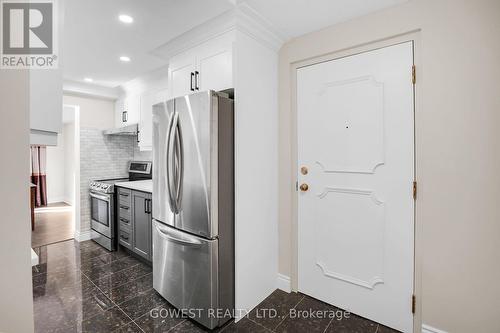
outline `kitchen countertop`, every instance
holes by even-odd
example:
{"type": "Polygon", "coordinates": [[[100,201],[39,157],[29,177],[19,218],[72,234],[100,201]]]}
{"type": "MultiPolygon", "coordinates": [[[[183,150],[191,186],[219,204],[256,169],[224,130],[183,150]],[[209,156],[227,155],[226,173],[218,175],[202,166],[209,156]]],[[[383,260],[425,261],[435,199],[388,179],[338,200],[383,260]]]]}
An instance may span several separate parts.
{"type": "Polygon", "coordinates": [[[138,181],[133,181],[119,182],[114,185],[116,186],[126,188],[139,191],[150,193],[152,193],[153,183],[152,185],[152,180],[142,180],[138,181]]]}

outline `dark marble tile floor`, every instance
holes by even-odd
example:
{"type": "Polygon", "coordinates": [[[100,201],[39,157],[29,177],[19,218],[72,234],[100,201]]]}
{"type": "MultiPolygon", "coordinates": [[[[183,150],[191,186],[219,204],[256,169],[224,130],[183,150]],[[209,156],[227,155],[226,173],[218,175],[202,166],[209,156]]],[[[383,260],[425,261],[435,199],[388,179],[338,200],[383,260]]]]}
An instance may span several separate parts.
{"type": "MultiPolygon", "coordinates": [[[[79,243],[73,240],[37,247],[35,251],[40,257],[40,264],[32,268],[35,327],[35,332],[73,332],[77,333],[90,332],[96,333],[113,332],[143,333],[156,332],[206,332],[204,328],[192,321],[178,316],[152,316],[151,313],[167,313],[174,308],[153,290],[152,271],[150,266],[122,251],[110,253],[93,242],[89,241],[79,243]]],[[[395,333],[396,331],[352,314],[348,318],[340,316],[345,312],[337,308],[299,293],[287,293],[277,290],[237,323],[231,322],[213,332],[235,333],[286,332],[367,333],[395,333]],[[297,318],[296,314],[313,310],[327,315],[321,318],[297,318]]]]}

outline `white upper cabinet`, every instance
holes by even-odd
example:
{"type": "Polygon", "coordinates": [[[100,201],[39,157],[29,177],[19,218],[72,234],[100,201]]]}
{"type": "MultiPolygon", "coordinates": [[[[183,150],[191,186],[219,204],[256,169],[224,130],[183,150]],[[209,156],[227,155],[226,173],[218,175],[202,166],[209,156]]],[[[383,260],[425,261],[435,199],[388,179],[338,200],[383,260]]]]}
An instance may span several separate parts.
{"type": "Polygon", "coordinates": [[[115,116],[114,114],[115,126],[116,128],[121,127],[125,125],[125,116],[124,111],[125,113],[124,99],[122,98],[115,101],[115,116]]]}
{"type": "Polygon", "coordinates": [[[185,52],[172,57],[169,63],[169,74],[170,96],[172,98],[181,96],[200,91],[211,90],[219,91],[233,87],[232,72],[232,60],[233,34],[226,34],[210,40],[185,52]]]}
{"type": "Polygon", "coordinates": [[[169,66],[169,77],[170,95],[173,97],[183,96],[195,91],[195,82],[196,59],[191,49],[190,51],[180,54],[171,59],[169,66]]]}
{"type": "Polygon", "coordinates": [[[168,91],[165,87],[165,89],[154,90],[145,92],[141,97],[140,120],[139,124],[138,143],[139,147],[141,151],[145,151],[152,150],[152,109],[153,105],[161,102],[165,102],[168,98],[168,91]]]}
{"type": "Polygon", "coordinates": [[[233,87],[232,72],[232,35],[230,36],[222,36],[202,45],[196,49],[197,53],[197,71],[195,79],[197,89],[201,91],[210,90],[218,91],[228,89],[233,87]]]}
{"type": "Polygon", "coordinates": [[[139,123],[140,117],[141,99],[140,95],[132,95],[125,98],[120,99],[115,102],[115,127],[121,127],[139,123]]]}
{"type": "Polygon", "coordinates": [[[127,112],[126,119],[126,125],[137,124],[138,124],[140,119],[141,97],[138,93],[137,95],[128,96],[125,100],[125,111],[127,112]]]}

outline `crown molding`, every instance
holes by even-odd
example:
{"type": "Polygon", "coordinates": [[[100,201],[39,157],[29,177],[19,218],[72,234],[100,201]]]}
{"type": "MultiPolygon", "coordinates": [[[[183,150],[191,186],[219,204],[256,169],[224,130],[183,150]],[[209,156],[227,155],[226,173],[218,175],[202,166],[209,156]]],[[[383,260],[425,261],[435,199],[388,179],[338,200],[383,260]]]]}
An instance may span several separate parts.
{"type": "Polygon", "coordinates": [[[118,99],[121,94],[121,90],[119,87],[113,88],[95,85],[87,84],[69,80],[64,80],[63,85],[63,93],[68,95],[72,95],[84,97],[89,97],[108,100],[114,100],[118,99]]]}
{"type": "Polygon", "coordinates": [[[270,23],[245,2],[242,2],[232,9],[198,26],[175,38],[167,42],[150,52],[153,55],[168,60],[174,56],[199,45],[211,39],[232,31],[239,31],[249,35],[274,51],[278,51],[286,40],[286,37],[278,31],[274,29],[270,23]]]}

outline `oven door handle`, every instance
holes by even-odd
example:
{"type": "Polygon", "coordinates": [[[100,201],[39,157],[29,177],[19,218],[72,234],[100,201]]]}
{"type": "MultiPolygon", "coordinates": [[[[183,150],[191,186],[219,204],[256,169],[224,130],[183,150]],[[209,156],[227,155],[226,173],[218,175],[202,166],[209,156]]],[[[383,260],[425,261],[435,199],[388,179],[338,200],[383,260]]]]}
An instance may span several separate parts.
{"type": "Polygon", "coordinates": [[[109,196],[105,195],[98,194],[96,193],[90,192],[90,196],[94,198],[102,200],[108,202],[110,202],[110,200],[109,196]]]}

